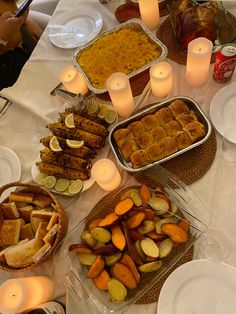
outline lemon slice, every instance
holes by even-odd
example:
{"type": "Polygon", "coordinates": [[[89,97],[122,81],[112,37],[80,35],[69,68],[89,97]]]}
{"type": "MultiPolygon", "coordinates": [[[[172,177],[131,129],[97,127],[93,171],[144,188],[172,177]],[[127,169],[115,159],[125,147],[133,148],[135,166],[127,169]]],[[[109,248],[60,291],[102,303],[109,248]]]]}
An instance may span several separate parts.
{"type": "Polygon", "coordinates": [[[83,188],[83,181],[79,179],[77,180],[76,180],[70,184],[68,188],[68,192],[71,194],[76,194],[80,192],[83,188]]]}
{"type": "Polygon", "coordinates": [[[61,192],[65,191],[68,188],[69,184],[69,180],[67,179],[62,178],[58,179],[56,183],[54,188],[55,188],[56,191],[61,192]]]}
{"type": "Polygon", "coordinates": [[[109,123],[110,124],[114,123],[117,118],[117,114],[114,110],[108,109],[109,110],[105,111],[104,117],[105,121],[109,123]]]}
{"type": "Polygon", "coordinates": [[[46,188],[51,189],[55,186],[56,182],[56,178],[53,176],[46,176],[43,180],[43,184],[46,188]]]}
{"type": "Polygon", "coordinates": [[[68,146],[71,148],[80,148],[84,145],[84,141],[82,140],[78,140],[80,141],[67,139],[66,140],[67,147],[68,146]]]}
{"type": "Polygon", "coordinates": [[[35,178],[35,182],[40,185],[43,185],[43,179],[47,177],[48,175],[45,173],[40,172],[40,173],[37,174],[35,178]]]}
{"type": "Polygon", "coordinates": [[[69,128],[75,128],[74,117],[74,115],[75,114],[71,113],[67,115],[65,119],[65,125],[69,128]]]}
{"type": "Polygon", "coordinates": [[[95,103],[96,102],[92,102],[87,104],[87,108],[88,112],[92,114],[96,114],[100,111],[100,107],[99,104],[95,103]]]}
{"type": "Polygon", "coordinates": [[[98,113],[98,117],[102,118],[103,120],[105,116],[105,112],[109,109],[108,108],[105,104],[101,104],[100,107],[100,111],[98,113]]]}
{"type": "Polygon", "coordinates": [[[51,137],[49,145],[51,150],[55,152],[63,151],[62,150],[62,148],[61,148],[56,136],[52,136],[52,139],[51,137]]]}

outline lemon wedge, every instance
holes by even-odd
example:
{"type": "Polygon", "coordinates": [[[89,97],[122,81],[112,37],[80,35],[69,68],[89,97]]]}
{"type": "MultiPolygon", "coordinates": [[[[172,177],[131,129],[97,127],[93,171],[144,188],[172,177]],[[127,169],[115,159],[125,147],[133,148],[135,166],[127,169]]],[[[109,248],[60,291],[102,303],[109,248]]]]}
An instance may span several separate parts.
{"type": "Polygon", "coordinates": [[[35,182],[40,185],[43,185],[43,179],[47,177],[48,175],[45,173],[40,172],[40,174],[39,172],[35,178],[35,182]]]}
{"type": "Polygon", "coordinates": [[[67,147],[68,146],[71,148],[80,148],[84,145],[84,141],[82,140],[78,140],[80,141],[67,139],[66,140],[67,147]]]}
{"type": "Polygon", "coordinates": [[[108,109],[109,110],[105,111],[104,117],[105,121],[109,123],[110,124],[114,123],[117,118],[117,114],[114,110],[108,109]]]}
{"type": "Polygon", "coordinates": [[[74,115],[75,114],[71,113],[67,115],[65,119],[65,125],[69,128],[75,128],[74,117],[74,115]]]}
{"type": "Polygon", "coordinates": [[[51,137],[49,145],[51,150],[55,152],[63,151],[62,150],[62,148],[61,148],[56,136],[52,136],[52,139],[51,137]]]}
{"type": "Polygon", "coordinates": [[[64,191],[68,188],[69,184],[69,180],[68,179],[60,178],[59,178],[56,183],[55,186],[55,190],[59,192],[63,192],[64,191]]]}
{"type": "Polygon", "coordinates": [[[68,192],[71,194],[76,194],[80,192],[83,188],[83,181],[79,179],[75,180],[74,182],[70,183],[69,187],[68,188],[68,192]]]}

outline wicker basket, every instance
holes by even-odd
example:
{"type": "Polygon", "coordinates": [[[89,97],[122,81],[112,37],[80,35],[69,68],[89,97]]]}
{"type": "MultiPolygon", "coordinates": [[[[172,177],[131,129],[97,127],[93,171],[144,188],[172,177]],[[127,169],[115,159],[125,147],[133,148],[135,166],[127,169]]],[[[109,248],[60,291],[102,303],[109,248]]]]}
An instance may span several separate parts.
{"type": "MultiPolygon", "coordinates": [[[[56,237],[53,245],[47,253],[42,257],[38,263],[34,263],[27,266],[23,268],[13,268],[5,264],[0,264],[0,269],[11,272],[21,272],[28,271],[41,264],[47,261],[52,257],[55,250],[64,238],[66,234],[67,230],[67,217],[65,212],[63,208],[59,202],[51,192],[37,185],[27,184],[19,182],[13,182],[8,184],[1,187],[0,190],[0,196],[8,189],[13,187],[17,187],[17,191],[45,195],[49,196],[52,198],[55,210],[59,215],[58,222],[61,226],[56,235],[56,237]]],[[[1,212],[1,207],[0,209],[0,223],[2,219],[3,221],[3,216],[1,212]]],[[[0,203],[0,208],[2,203],[8,201],[7,197],[5,200],[0,203]]]]}

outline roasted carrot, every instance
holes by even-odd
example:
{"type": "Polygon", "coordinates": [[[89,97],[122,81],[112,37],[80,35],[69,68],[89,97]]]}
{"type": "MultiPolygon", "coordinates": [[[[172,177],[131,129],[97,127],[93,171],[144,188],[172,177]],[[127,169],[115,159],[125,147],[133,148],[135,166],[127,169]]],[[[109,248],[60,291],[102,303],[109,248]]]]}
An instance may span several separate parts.
{"type": "Polygon", "coordinates": [[[120,201],[116,206],[114,212],[119,216],[123,215],[128,212],[128,211],[132,209],[133,205],[133,202],[131,198],[127,198],[125,199],[120,201]]]}
{"type": "Polygon", "coordinates": [[[143,206],[147,206],[147,202],[149,201],[151,197],[151,193],[148,187],[144,184],[142,184],[139,192],[142,200],[142,204],[143,206]]]}
{"type": "Polygon", "coordinates": [[[128,229],[134,229],[140,225],[145,218],[145,213],[141,212],[137,212],[137,213],[127,219],[126,222],[125,222],[128,229]]]}
{"type": "Polygon", "coordinates": [[[98,225],[100,227],[109,227],[115,224],[119,221],[119,217],[117,216],[115,212],[113,212],[109,214],[102,219],[98,225]]]}
{"type": "Polygon", "coordinates": [[[97,287],[102,290],[108,290],[108,283],[110,279],[110,276],[108,272],[104,269],[98,274],[98,276],[93,279],[94,282],[97,287]]]}
{"type": "Polygon", "coordinates": [[[137,283],[139,283],[140,279],[140,275],[134,261],[130,255],[126,253],[125,253],[120,261],[120,263],[121,263],[127,266],[131,271],[137,283]]]}
{"type": "Polygon", "coordinates": [[[90,267],[87,273],[87,277],[92,279],[98,276],[98,275],[103,269],[105,265],[105,262],[102,256],[100,255],[98,255],[90,267]]]}
{"type": "Polygon", "coordinates": [[[113,277],[114,277],[120,281],[128,288],[133,289],[137,287],[137,283],[130,269],[125,265],[121,263],[117,262],[112,266],[111,270],[113,277]]]}
{"type": "Polygon", "coordinates": [[[177,243],[183,243],[188,241],[188,233],[183,229],[181,227],[174,223],[166,223],[161,226],[161,229],[163,233],[168,235],[172,241],[176,242],[177,243]]]}
{"type": "Polygon", "coordinates": [[[111,227],[112,236],[111,237],[112,241],[116,248],[117,248],[122,251],[123,251],[124,247],[125,249],[126,244],[126,240],[124,235],[122,231],[120,226],[118,225],[111,227]]]}

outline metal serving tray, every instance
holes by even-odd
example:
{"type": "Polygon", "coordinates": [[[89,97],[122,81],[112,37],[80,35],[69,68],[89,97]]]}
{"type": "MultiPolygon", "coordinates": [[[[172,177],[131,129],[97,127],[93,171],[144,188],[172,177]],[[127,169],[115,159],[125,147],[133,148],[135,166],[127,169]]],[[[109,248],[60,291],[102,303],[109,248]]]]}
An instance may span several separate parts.
{"type": "Polygon", "coordinates": [[[98,40],[103,37],[116,32],[121,29],[129,28],[132,30],[140,31],[142,33],[146,34],[151,42],[155,44],[161,48],[161,55],[156,59],[146,64],[138,70],[132,72],[127,76],[130,78],[140,73],[149,68],[153,64],[164,59],[167,56],[168,50],[166,46],[151,32],[149,30],[141,20],[136,18],[134,18],[117,26],[109,30],[104,32],[99,36],[95,39],[84,45],[75,50],[72,56],[73,63],[77,67],[84,77],[88,85],[89,89],[93,91],[96,94],[107,92],[106,87],[100,89],[93,86],[91,82],[86,73],[77,61],[77,56],[94,44],[98,40]]]}
{"type": "Polygon", "coordinates": [[[109,136],[109,142],[113,152],[117,160],[121,167],[127,171],[132,172],[136,172],[141,170],[145,170],[157,164],[160,164],[167,161],[188,151],[204,143],[209,137],[211,133],[212,129],[211,125],[204,113],[198,105],[196,101],[189,97],[183,96],[176,96],[165,101],[161,103],[152,104],[147,108],[127,119],[115,125],[111,130],[109,136]],[[115,131],[121,128],[126,128],[129,123],[139,120],[146,115],[154,113],[157,110],[168,106],[172,102],[176,100],[182,100],[188,105],[189,109],[193,111],[197,115],[198,121],[202,123],[205,127],[206,133],[205,137],[189,146],[172,154],[172,155],[165,157],[162,159],[142,167],[136,169],[132,167],[131,163],[125,161],[115,141],[113,136],[115,131]]]}

